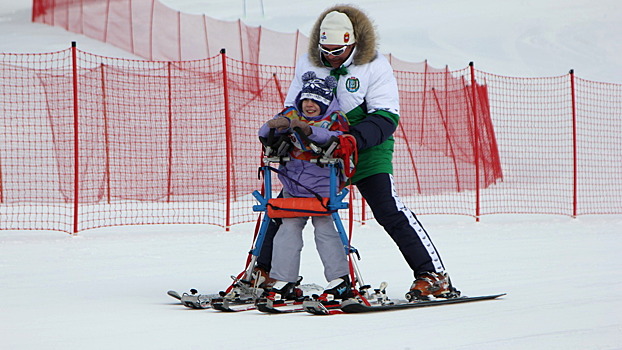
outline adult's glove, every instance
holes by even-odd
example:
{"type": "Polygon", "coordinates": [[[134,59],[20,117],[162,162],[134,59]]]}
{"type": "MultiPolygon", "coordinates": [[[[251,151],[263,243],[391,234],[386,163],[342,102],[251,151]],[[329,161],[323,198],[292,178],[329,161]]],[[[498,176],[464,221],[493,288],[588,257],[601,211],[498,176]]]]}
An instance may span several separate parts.
{"type": "Polygon", "coordinates": [[[346,177],[351,178],[354,176],[356,169],[355,167],[358,162],[358,158],[357,143],[356,138],[352,135],[347,134],[343,134],[338,137],[339,141],[339,147],[333,152],[333,156],[338,158],[342,158],[344,162],[344,173],[346,177]]]}

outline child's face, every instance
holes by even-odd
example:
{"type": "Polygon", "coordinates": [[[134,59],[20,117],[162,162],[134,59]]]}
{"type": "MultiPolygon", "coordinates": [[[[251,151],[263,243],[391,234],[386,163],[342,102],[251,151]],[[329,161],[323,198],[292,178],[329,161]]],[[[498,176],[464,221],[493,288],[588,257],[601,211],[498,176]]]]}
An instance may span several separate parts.
{"type": "Polygon", "coordinates": [[[308,117],[314,117],[319,116],[321,112],[321,108],[320,107],[314,100],[308,99],[304,99],[302,102],[302,110],[304,114],[308,117]]]}

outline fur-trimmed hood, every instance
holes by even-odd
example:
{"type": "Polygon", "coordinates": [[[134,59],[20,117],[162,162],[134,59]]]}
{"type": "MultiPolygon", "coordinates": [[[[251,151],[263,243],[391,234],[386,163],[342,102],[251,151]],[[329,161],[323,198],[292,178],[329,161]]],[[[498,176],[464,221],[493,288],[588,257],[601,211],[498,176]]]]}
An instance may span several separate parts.
{"type": "Polygon", "coordinates": [[[345,13],[349,18],[353,25],[356,42],[356,49],[354,53],[353,62],[356,66],[368,63],[375,59],[377,54],[377,39],[375,27],[370,18],[361,10],[351,5],[337,5],[325,10],[320,14],[313,27],[309,37],[308,55],[314,66],[325,67],[321,60],[319,50],[318,51],[320,25],[327,14],[333,11],[345,13]]]}

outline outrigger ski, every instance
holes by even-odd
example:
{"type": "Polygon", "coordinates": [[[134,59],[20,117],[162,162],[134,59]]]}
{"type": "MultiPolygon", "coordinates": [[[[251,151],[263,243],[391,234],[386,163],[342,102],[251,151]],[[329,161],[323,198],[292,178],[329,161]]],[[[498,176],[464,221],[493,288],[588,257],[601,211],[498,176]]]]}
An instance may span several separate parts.
{"type": "Polygon", "coordinates": [[[396,301],[392,304],[380,304],[368,306],[355,299],[350,299],[346,300],[341,303],[341,310],[345,313],[360,313],[386,311],[424,307],[438,306],[442,305],[463,303],[496,299],[506,295],[506,293],[502,293],[500,294],[496,294],[471,297],[465,296],[447,299],[438,299],[412,302],[401,301],[403,300],[396,301]]]}

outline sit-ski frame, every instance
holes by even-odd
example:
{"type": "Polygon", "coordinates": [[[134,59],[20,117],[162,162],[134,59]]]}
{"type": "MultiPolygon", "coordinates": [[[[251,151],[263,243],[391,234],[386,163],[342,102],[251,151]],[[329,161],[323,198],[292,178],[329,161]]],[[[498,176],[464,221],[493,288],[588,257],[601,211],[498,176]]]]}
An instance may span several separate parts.
{"type": "MultiPolygon", "coordinates": [[[[358,289],[354,291],[358,296],[365,297],[370,286],[364,283],[359,269],[355,261],[360,258],[357,249],[351,246],[347,235],[338,212],[339,209],[348,209],[349,203],[342,200],[349,194],[349,190],[345,188],[338,191],[338,171],[343,165],[342,159],[331,157],[338,144],[336,140],[332,139],[324,146],[320,146],[312,142],[309,144],[312,151],[321,157],[311,161],[326,166],[330,169],[329,198],[327,208],[333,219],[346,253],[349,258],[351,279],[354,285],[358,285],[358,289]]],[[[263,159],[263,166],[259,169],[263,173],[264,185],[264,195],[257,190],[252,193],[259,203],[253,206],[254,212],[264,212],[264,216],[251,253],[251,259],[244,274],[243,279],[250,280],[257,259],[260,253],[271,218],[268,215],[268,204],[272,196],[272,190],[271,163],[283,163],[291,160],[289,156],[282,156],[274,155],[275,151],[272,147],[266,146],[263,159]]],[[[303,214],[299,216],[307,216],[303,214]]]]}

